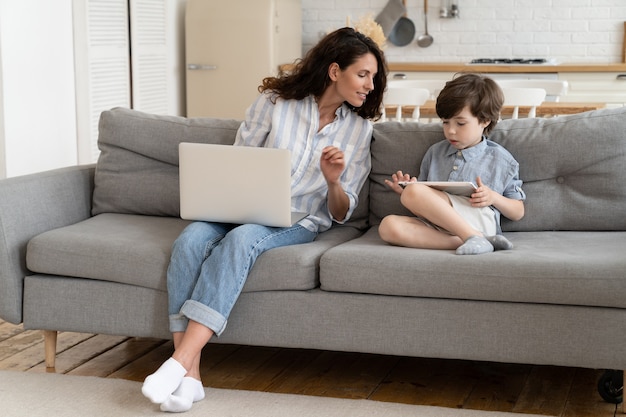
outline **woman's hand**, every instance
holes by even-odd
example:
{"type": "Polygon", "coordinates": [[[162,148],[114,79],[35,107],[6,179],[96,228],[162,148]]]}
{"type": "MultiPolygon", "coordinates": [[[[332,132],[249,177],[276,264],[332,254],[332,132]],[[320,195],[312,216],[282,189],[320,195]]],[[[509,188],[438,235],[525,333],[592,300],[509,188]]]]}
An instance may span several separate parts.
{"type": "Polygon", "coordinates": [[[342,187],[340,178],[345,168],[345,161],[343,151],[336,147],[332,146],[327,146],[322,150],[322,154],[320,160],[320,168],[328,186],[328,190],[327,201],[329,210],[334,219],[338,221],[343,221],[349,209],[350,203],[349,199],[342,187]]]}
{"type": "Polygon", "coordinates": [[[399,182],[415,182],[418,180],[414,177],[411,177],[408,173],[406,174],[402,173],[402,171],[397,171],[397,173],[392,174],[391,180],[385,180],[385,183],[394,191],[398,194],[402,194],[403,188],[399,184],[399,182]]]}
{"type": "Polygon", "coordinates": [[[330,185],[340,183],[340,177],[345,168],[345,160],[343,151],[336,147],[332,146],[327,146],[322,151],[320,162],[320,167],[326,181],[330,185]]]}

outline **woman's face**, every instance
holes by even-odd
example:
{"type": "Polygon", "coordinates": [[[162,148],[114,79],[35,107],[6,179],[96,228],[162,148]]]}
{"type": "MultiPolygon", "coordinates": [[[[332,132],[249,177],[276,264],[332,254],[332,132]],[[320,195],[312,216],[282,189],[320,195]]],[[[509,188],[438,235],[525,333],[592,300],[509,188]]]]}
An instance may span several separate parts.
{"type": "Polygon", "coordinates": [[[345,101],[355,107],[361,107],[364,103],[368,94],[375,88],[374,83],[374,78],[377,73],[378,65],[376,58],[373,54],[367,53],[356,60],[353,64],[342,70],[337,66],[333,74],[336,82],[336,91],[341,97],[342,101],[345,101]]]}
{"type": "Polygon", "coordinates": [[[484,128],[489,125],[489,122],[480,122],[471,112],[468,106],[465,106],[461,112],[449,119],[443,119],[443,128],[445,137],[453,147],[460,150],[471,147],[479,143],[482,139],[484,128]]]}

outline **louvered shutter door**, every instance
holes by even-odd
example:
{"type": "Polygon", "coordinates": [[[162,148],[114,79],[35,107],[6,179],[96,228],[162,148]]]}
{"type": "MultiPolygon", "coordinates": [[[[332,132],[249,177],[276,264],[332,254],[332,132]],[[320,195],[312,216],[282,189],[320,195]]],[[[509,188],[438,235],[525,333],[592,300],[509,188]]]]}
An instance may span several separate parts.
{"type": "Polygon", "coordinates": [[[97,146],[98,124],[101,112],[117,106],[131,107],[131,92],[128,5],[127,0],[87,0],[74,2],[75,48],[77,101],[78,160],[80,164],[96,162],[99,154],[97,146]]]}
{"type": "Polygon", "coordinates": [[[168,16],[168,9],[165,0],[130,0],[131,55],[132,93],[133,109],[158,114],[169,114],[173,113],[168,107],[168,101],[170,93],[168,79],[168,39],[166,27],[168,16]]]}

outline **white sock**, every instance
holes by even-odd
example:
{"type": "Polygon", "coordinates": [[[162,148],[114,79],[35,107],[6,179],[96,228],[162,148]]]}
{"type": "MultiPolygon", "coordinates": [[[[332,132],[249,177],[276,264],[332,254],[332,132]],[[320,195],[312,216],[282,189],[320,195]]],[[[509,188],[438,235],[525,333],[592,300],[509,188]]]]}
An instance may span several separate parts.
{"type": "Polygon", "coordinates": [[[174,412],[176,413],[188,411],[192,407],[193,403],[204,399],[205,395],[204,388],[200,380],[190,377],[184,377],[178,388],[168,397],[166,401],[161,404],[160,409],[165,412],[174,412]]]}
{"type": "Polygon", "coordinates": [[[180,384],[187,371],[179,362],[172,358],[170,358],[162,364],[157,371],[150,375],[146,378],[142,387],[142,392],[151,402],[159,404],[167,400],[168,396],[174,392],[180,384]]]}

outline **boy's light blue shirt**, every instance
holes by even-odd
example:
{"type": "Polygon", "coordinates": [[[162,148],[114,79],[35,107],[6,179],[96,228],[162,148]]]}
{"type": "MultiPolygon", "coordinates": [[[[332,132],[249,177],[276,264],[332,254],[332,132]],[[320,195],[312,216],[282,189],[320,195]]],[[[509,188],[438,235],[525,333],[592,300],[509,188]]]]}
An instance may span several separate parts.
{"type": "MultiPolygon", "coordinates": [[[[476,178],[479,176],[484,184],[496,192],[508,198],[519,200],[525,200],[526,196],[522,188],[522,181],[519,177],[519,164],[505,148],[483,136],[482,141],[476,145],[466,149],[460,150],[456,149],[446,140],[436,143],[428,149],[422,161],[418,181],[468,181],[476,183],[476,178]]],[[[500,213],[496,208],[490,207],[495,211],[497,224],[500,225],[500,213]]]]}

